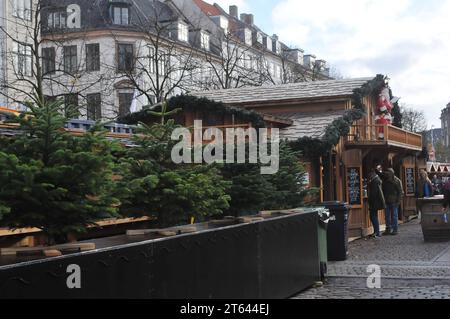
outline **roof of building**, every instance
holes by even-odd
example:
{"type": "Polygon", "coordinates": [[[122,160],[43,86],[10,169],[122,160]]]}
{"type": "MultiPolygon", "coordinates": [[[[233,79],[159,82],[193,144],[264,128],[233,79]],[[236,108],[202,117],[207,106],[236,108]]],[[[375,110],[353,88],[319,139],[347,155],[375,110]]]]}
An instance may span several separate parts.
{"type": "MultiPolygon", "coordinates": [[[[159,1],[137,0],[122,0],[118,1],[104,0],[95,0],[91,1],[77,0],[43,0],[42,5],[42,20],[47,21],[49,13],[56,8],[60,8],[72,4],[76,4],[80,6],[81,12],[81,31],[86,31],[98,29],[109,29],[140,30],[145,27],[153,27],[158,22],[164,22],[173,21],[184,18],[175,9],[170,3],[166,3],[159,1]],[[125,25],[119,25],[111,23],[110,11],[110,7],[117,4],[130,6],[129,17],[130,23],[125,25]]],[[[42,33],[44,34],[57,34],[59,30],[49,29],[46,23],[44,23],[42,33]]]]}
{"type": "Polygon", "coordinates": [[[200,92],[193,92],[190,94],[199,97],[203,97],[227,104],[242,104],[258,102],[264,102],[290,100],[295,100],[330,97],[338,97],[351,96],[354,90],[361,87],[374,78],[358,78],[356,79],[332,80],[309,82],[305,82],[273,86],[247,87],[235,89],[206,91],[200,92]]]}
{"type": "Polygon", "coordinates": [[[286,128],[280,130],[280,137],[284,139],[292,140],[296,140],[300,138],[307,137],[315,139],[321,139],[324,135],[328,126],[334,121],[340,118],[345,114],[345,110],[331,112],[307,114],[295,112],[296,113],[277,113],[277,116],[290,119],[294,122],[292,125],[286,128]]]}
{"type": "Polygon", "coordinates": [[[193,0],[194,3],[206,14],[210,16],[217,16],[221,15],[221,11],[215,6],[208,3],[202,0],[193,0]]]}

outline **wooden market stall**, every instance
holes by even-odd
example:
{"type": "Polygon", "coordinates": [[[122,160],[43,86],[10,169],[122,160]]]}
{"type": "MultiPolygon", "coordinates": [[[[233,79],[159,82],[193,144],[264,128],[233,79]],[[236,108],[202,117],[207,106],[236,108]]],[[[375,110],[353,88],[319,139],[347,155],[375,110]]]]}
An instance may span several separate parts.
{"type": "MultiPolygon", "coordinates": [[[[402,218],[417,214],[415,194],[419,169],[427,167],[420,157],[422,150],[422,136],[390,125],[390,121],[383,121],[385,114],[380,115],[379,100],[382,94],[388,87],[384,76],[380,75],[374,78],[351,79],[297,83],[284,85],[201,92],[193,92],[194,96],[203,97],[235,107],[250,109],[266,115],[270,114],[278,118],[290,120],[293,124],[279,126],[281,137],[297,144],[304,154],[303,162],[308,170],[308,181],[310,186],[320,188],[320,201],[342,201],[351,204],[349,231],[351,237],[365,236],[373,232],[369,217],[365,183],[372,168],[379,164],[387,168],[394,168],[398,177],[402,179],[406,193],[402,205],[402,218]]],[[[384,214],[380,211],[380,218],[384,223],[384,214]]]]}

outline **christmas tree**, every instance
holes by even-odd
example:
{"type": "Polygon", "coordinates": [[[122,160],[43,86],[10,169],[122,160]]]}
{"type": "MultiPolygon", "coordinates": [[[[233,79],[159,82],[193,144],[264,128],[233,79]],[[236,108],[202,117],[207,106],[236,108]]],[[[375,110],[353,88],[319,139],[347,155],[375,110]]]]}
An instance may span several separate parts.
{"type": "Polygon", "coordinates": [[[21,134],[11,137],[0,137],[0,223],[11,228],[37,227],[47,234],[49,244],[65,242],[69,233],[85,232],[87,227],[102,218],[117,216],[119,201],[113,197],[114,185],[112,180],[113,162],[111,151],[114,145],[106,139],[99,125],[80,137],[74,136],[64,130],[64,125],[71,113],[65,112],[61,100],[39,106],[28,104],[28,111],[13,119],[19,125],[21,134]]]}
{"type": "Polygon", "coordinates": [[[133,140],[137,147],[128,149],[121,160],[117,174],[122,176],[118,187],[121,191],[122,201],[121,214],[128,216],[140,216],[144,215],[156,217],[158,226],[165,227],[188,223],[192,217],[197,221],[202,221],[210,216],[221,215],[229,206],[230,199],[226,192],[229,185],[220,175],[218,169],[213,165],[196,165],[186,164],[176,165],[171,158],[171,150],[178,141],[171,139],[171,135],[176,126],[172,119],[165,123],[148,126],[141,123],[138,131],[133,140]]]}

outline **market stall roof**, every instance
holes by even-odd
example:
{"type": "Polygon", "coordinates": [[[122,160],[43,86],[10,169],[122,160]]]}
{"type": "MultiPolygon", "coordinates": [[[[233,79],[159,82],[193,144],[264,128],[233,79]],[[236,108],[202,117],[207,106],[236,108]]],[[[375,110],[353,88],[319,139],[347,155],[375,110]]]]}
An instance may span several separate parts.
{"type": "Polygon", "coordinates": [[[328,126],[335,120],[341,118],[345,113],[344,109],[341,111],[337,111],[325,113],[318,113],[308,114],[296,112],[294,113],[285,113],[277,114],[285,118],[291,119],[294,123],[292,125],[284,129],[280,129],[280,134],[281,138],[291,140],[297,140],[298,138],[307,137],[315,139],[321,139],[324,135],[328,126]]]}
{"type": "Polygon", "coordinates": [[[353,95],[355,89],[361,88],[365,84],[375,78],[361,78],[337,80],[330,80],[277,85],[254,87],[245,87],[236,89],[218,90],[195,92],[189,93],[194,96],[207,98],[219,102],[232,105],[236,105],[259,102],[266,102],[283,101],[307,99],[333,97],[349,97],[353,95]]]}
{"type": "Polygon", "coordinates": [[[427,165],[427,172],[430,173],[439,173],[446,174],[450,173],[450,163],[444,163],[432,162],[428,162],[427,165]]]}

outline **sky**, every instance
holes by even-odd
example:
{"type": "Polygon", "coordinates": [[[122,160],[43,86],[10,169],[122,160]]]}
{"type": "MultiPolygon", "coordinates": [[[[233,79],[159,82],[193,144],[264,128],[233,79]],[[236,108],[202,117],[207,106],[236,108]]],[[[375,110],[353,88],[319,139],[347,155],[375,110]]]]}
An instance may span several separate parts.
{"type": "Polygon", "coordinates": [[[311,53],[324,60],[345,77],[359,77],[374,76],[380,73],[389,76],[394,95],[401,97],[401,103],[416,109],[423,110],[431,127],[441,127],[440,117],[441,111],[450,101],[450,0],[308,0],[206,0],[210,3],[217,3],[227,10],[229,5],[237,5],[240,13],[254,13],[255,23],[268,34],[277,34],[282,42],[292,47],[304,49],[306,54],[311,53]]]}

